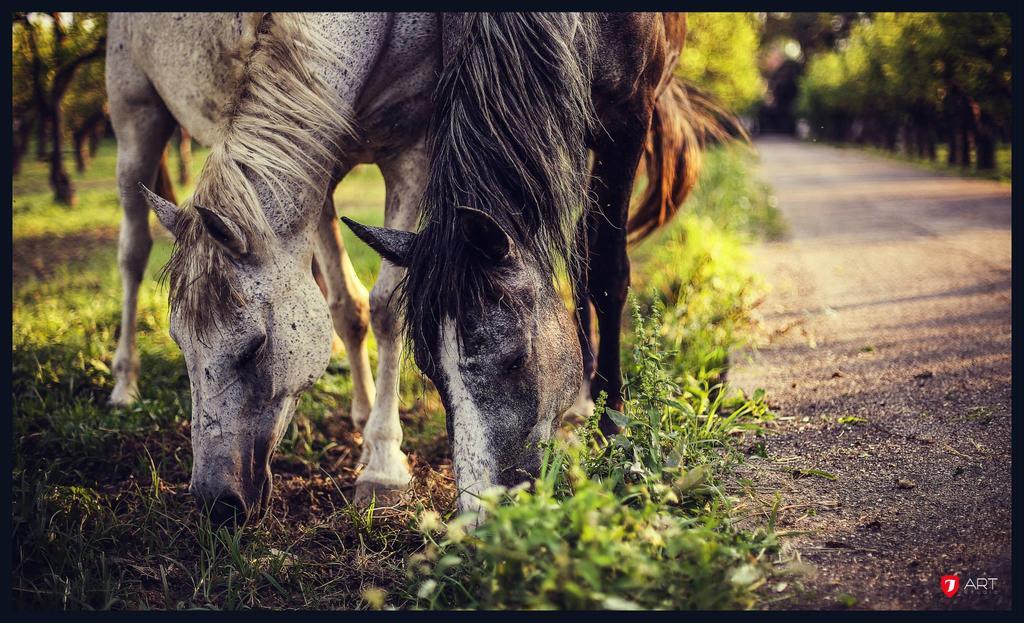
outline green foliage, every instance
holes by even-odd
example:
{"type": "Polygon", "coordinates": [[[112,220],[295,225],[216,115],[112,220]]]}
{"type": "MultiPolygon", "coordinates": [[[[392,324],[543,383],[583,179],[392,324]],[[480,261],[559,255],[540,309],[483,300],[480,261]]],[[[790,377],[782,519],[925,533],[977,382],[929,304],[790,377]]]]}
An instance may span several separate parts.
{"type": "Polygon", "coordinates": [[[751,607],[765,574],[764,554],[777,546],[773,535],[765,532],[745,533],[730,527],[727,500],[718,485],[723,461],[732,455],[731,438],[742,431],[758,432],[770,414],[762,396],[725,400],[722,387],[711,400],[705,381],[684,389],[673,381],[661,355],[665,348],[656,337],[657,313],[646,323],[635,299],[633,303],[634,347],[625,412],[608,411],[623,430],[605,442],[594,439],[599,409],[581,437],[568,445],[549,445],[541,475],[532,491],[522,486],[508,492],[498,487],[482,494],[485,520],[470,531],[475,515],[461,516],[444,527],[432,520],[421,521],[427,548],[409,562],[417,605],[428,608],[599,609],[715,609],[751,607]],[[433,533],[443,529],[447,532],[439,542],[433,533]]]}
{"type": "MultiPolygon", "coordinates": [[[[115,148],[107,141],[86,174],[74,174],[81,203],[71,210],[54,205],[46,186],[46,166],[30,161],[14,184],[13,245],[14,260],[12,374],[12,600],[21,609],[347,608],[430,605],[407,589],[410,556],[429,553],[410,509],[377,509],[377,513],[356,512],[349,504],[359,446],[347,420],[351,385],[344,358],[337,358],[303,399],[275,457],[275,505],[265,522],[233,534],[209,529],[186,492],[191,465],[189,384],[181,355],[168,336],[166,290],[155,279],[170,250],[170,238],[153,222],[154,248],[140,293],[141,403],[125,410],[107,407],[121,295],[116,256],[115,148]]],[[[612,444],[551,450],[546,477],[530,495],[537,501],[497,512],[522,513],[507,526],[552,529],[550,537],[567,544],[570,568],[558,567],[581,591],[557,596],[557,588],[544,587],[538,599],[622,608],[628,601],[653,606],[746,607],[752,603],[770,536],[737,532],[730,521],[729,467],[742,457],[735,452],[737,434],[754,434],[765,416],[763,396],[731,396],[711,370],[721,368],[727,347],[742,339],[745,322],[734,321],[757,297],[735,294],[749,286],[739,240],[771,216],[764,189],[750,180],[748,157],[740,150],[709,153],[700,187],[686,207],[692,211],[659,234],[674,255],[661,256],[653,237],[633,255],[639,293],[645,293],[644,276],[681,271],[687,288],[637,297],[642,316],[655,309],[664,320],[636,322],[627,351],[628,402],[621,416],[627,431],[612,444]],[[705,337],[665,343],[674,321],[705,337]],[[530,517],[542,500],[557,507],[550,515],[530,517]],[[598,589],[591,588],[588,562],[596,566],[598,589]],[[598,520],[593,537],[588,517],[598,520]]],[[[413,506],[438,513],[435,524],[451,510],[453,498],[443,413],[437,393],[409,363],[402,377],[402,416],[406,450],[412,452],[417,484],[413,506]]],[[[376,168],[358,167],[334,195],[341,212],[377,225],[382,221],[383,185],[376,168]]],[[[362,280],[370,282],[380,263],[375,253],[345,231],[347,249],[362,280]]],[[[471,577],[463,584],[473,596],[484,589],[471,577]]],[[[195,151],[194,174],[202,167],[205,150],[195,151]]],[[[537,550],[538,560],[555,560],[550,552],[537,550]]]]}
{"type": "Polygon", "coordinates": [[[745,244],[755,237],[775,239],[784,235],[786,230],[768,190],[749,173],[754,157],[744,146],[717,148],[705,154],[705,167],[693,197],[686,205],[686,211],[673,226],[657,233],[630,254],[634,262],[643,266],[671,267],[667,270],[636,271],[633,278],[633,289],[640,294],[640,305],[646,315],[659,306],[664,310],[659,330],[671,352],[666,354],[679,376],[704,374],[711,379],[719,378],[727,363],[727,351],[741,341],[754,321],[750,313],[761,297],[762,285],[747,268],[749,259],[745,244]]]}
{"type": "Polygon", "coordinates": [[[760,25],[754,13],[716,13],[694,12],[687,15],[687,38],[676,70],[678,75],[693,82],[718,97],[727,108],[737,113],[745,112],[758,102],[764,91],[764,83],[756,63],[760,34],[760,25]]]}
{"type": "Polygon", "coordinates": [[[809,120],[815,135],[835,140],[863,137],[893,148],[898,132],[911,133],[903,139],[934,143],[942,127],[978,137],[980,148],[991,154],[996,136],[1010,137],[1012,91],[1010,15],[1002,13],[881,13],[860,19],[838,50],[825,51],[811,58],[799,85],[798,112],[809,120]],[[862,124],[863,130],[853,131],[854,121],[862,124]]]}
{"type": "Polygon", "coordinates": [[[430,510],[420,517],[425,548],[409,560],[408,596],[421,608],[651,608],[702,609],[751,607],[767,571],[764,555],[775,547],[774,535],[764,531],[743,532],[731,525],[727,484],[731,467],[743,458],[735,449],[738,435],[759,435],[771,416],[761,390],[750,397],[732,392],[720,382],[729,349],[743,342],[761,288],[748,272],[742,241],[753,232],[782,232],[766,190],[750,176],[751,155],[738,147],[711,151],[689,212],[633,252],[637,290],[648,294],[632,298],[632,336],[624,336],[632,354],[626,366],[626,399],[623,412],[608,411],[623,432],[604,441],[596,423],[604,405],[570,443],[548,446],[543,475],[533,489],[491,490],[481,497],[487,519],[474,528],[474,515],[460,516],[445,525],[430,510]]]}
{"type": "MultiPolygon", "coordinates": [[[[77,59],[94,49],[106,34],[106,14],[85,12],[65,13],[30,12],[16,15],[12,23],[12,65],[13,109],[26,112],[34,105],[34,63],[39,62],[41,72],[39,76],[41,89],[48,90],[59,73],[77,59]]],[[[64,107],[68,117],[69,127],[73,130],[90,113],[101,108],[105,98],[104,65],[102,57],[77,69],[64,101],[64,107]]]]}

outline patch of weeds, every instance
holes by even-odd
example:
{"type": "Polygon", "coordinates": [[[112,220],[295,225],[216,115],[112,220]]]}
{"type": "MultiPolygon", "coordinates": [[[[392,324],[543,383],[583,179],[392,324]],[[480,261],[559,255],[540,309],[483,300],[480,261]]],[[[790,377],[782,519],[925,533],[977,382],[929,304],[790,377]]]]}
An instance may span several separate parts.
{"type": "Polygon", "coordinates": [[[994,418],[994,411],[990,408],[986,406],[977,406],[968,410],[963,419],[970,422],[973,422],[985,425],[989,424],[994,418]]]}
{"type": "Polygon", "coordinates": [[[658,328],[667,349],[664,364],[672,374],[682,377],[687,374],[716,381],[723,380],[730,350],[748,344],[757,323],[753,311],[764,297],[764,282],[749,271],[748,245],[756,239],[783,237],[785,226],[775,200],[764,185],[751,174],[752,152],[741,145],[712,149],[704,157],[704,164],[698,184],[674,222],[653,234],[630,252],[631,262],[638,268],[633,275],[633,286],[646,318],[656,305],[663,306],[662,323],[658,328]]]}
{"type": "Polygon", "coordinates": [[[854,596],[850,594],[846,593],[842,593],[837,597],[837,601],[845,608],[852,608],[856,606],[859,600],[854,596]]]}
{"type": "MultiPolygon", "coordinates": [[[[753,310],[763,297],[763,283],[747,271],[748,253],[740,238],[721,229],[711,218],[689,214],[680,216],[672,228],[637,249],[633,254],[637,261],[652,266],[671,266],[672,270],[651,270],[634,276],[634,286],[643,315],[648,318],[657,306],[662,310],[661,323],[657,328],[665,344],[664,365],[676,375],[702,376],[712,381],[724,379],[730,349],[746,344],[756,325],[753,310]]],[[[626,334],[623,341],[629,346],[630,335],[626,334]]]]}
{"type": "Polygon", "coordinates": [[[771,415],[763,398],[727,400],[725,391],[709,392],[706,379],[682,386],[671,380],[664,371],[663,346],[653,328],[659,325],[657,314],[648,322],[633,299],[634,344],[624,411],[611,411],[601,405],[575,440],[548,444],[540,477],[533,487],[493,488],[481,496],[485,518],[475,529],[476,514],[461,515],[444,526],[431,517],[420,522],[426,548],[410,560],[410,593],[421,608],[715,609],[752,607],[768,572],[768,554],[778,546],[770,528],[747,533],[732,526],[722,482],[731,461],[742,459],[734,444],[740,433],[758,434],[771,415]],[[599,435],[596,422],[604,410],[623,430],[606,441],[599,435]]]}
{"type": "Polygon", "coordinates": [[[842,416],[836,419],[836,423],[843,425],[862,425],[869,421],[865,418],[854,416],[842,416]]]}

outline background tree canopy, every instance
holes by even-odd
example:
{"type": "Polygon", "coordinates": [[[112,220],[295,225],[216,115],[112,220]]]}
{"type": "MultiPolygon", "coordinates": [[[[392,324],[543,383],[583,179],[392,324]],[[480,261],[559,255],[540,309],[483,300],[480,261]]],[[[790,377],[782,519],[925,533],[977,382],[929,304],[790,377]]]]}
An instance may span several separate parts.
{"type": "Polygon", "coordinates": [[[1011,27],[1008,13],[879,13],[859,18],[847,37],[837,40],[834,47],[812,56],[800,81],[796,112],[809,120],[811,133],[829,140],[863,142],[935,159],[937,141],[948,142],[948,163],[968,166],[973,151],[979,169],[993,169],[996,141],[1010,141],[1012,114],[1011,27]]]}
{"type": "Polygon", "coordinates": [[[757,62],[761,36],[762,21],[755,13],[690,13],[687,17],[687,39],[676,70],[679,75],[714,95],[728,108],[737,113],[746,113],[760,101],[765,89],[757,62]]]}
{"type": "MultiPolygon", "coordinates": [[[[687,39],[676,74],[716,97],[727,108],[747,119],[753,131],[796,132],[797,117],[805,118],[810,134],[827,140],[859,142],[936,159],[939,143],[947,143],[948,163],[967,167],[974,160],[979,169],[993,168],[996,143],[1010,141],[1012,113],[1011,30],[1009,15],[996,13],[689,13],[687,39]]],[[[101,138],[110,134],[105,109],[104,63],[106,15],[102,13],[19,13],[12,14],[13,172],[17,175],[22,159],[33,143],[37,159],[48,161],[55,200],[66,205],[75,202],[74,188],[63,163],[66,150],[72,152],[78,172],[85,169],[101,138]]],[[[182,162],[188,163],[190,139],[177,141],[182,162]]]]}
{"type": "MultiPolygon", "coordinates": [[[[12,161],[15,174],[20,170],[21,159],[28,148],[30,134],[35,128],[37,157],[50,160],[50,182],[59,203],[72,204],[75,199],[72,183],[64,168],[63,159],[64,146],[69,134],[74,138],[79,171],[84,169],[87,152],[85,148],[87,139],[98,137],[97,132],[105,125],[104,106],[105,94],[102,61],[105,53],[106,13],[36,13],[14,13],[12,23],[12,103],[14,136],[12,161]]],[[[91,140],[92,150],[95,151],[96,140],[91,140]]]]}

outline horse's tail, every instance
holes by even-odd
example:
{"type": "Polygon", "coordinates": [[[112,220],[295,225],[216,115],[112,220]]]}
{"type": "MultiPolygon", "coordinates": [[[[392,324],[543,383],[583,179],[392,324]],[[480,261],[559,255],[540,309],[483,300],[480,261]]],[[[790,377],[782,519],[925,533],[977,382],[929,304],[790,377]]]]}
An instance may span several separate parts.
{"type": "Polygon", "coordinates": [[[161,160],[154,191],[159,196],[175,204],[177,204],[173,187],[168,170],[168,157],[165,149],[161,160]]]}
{"type": "Polygon", "coordinates": [[[674,76],[656,101],[651,125],[648,131],[642,164],[647,180],[646,190],[632,207],[627,225],[630,241],[635,244],[671,220],[697,182],[701,164],[701,152],[705,147],[734,138],[748,141],[749,137],[739,120],[710,95],[674,76]]]}

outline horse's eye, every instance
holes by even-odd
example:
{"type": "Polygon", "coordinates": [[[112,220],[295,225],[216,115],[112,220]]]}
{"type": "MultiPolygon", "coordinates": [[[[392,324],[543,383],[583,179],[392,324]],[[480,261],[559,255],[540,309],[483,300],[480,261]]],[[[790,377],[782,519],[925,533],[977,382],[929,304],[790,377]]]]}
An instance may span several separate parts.
{"type": "Polygon", "coordinates": [[[255,360],[261,353],[267,341],[267,337],[264,333],[253,338],[246,346],[243,350],[238,360],[238,365],[243,366],[248,364],[255,360]]]}
{"type": "Polygon", "coordinates": [[[506,366],[506,372],[512,372],[520,369],[524,366],[526,359],[526,354],[524,353],[517,356],[509,362],[506,366]]]}

